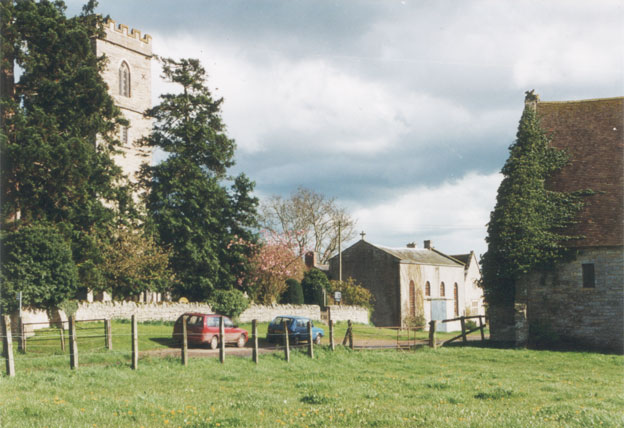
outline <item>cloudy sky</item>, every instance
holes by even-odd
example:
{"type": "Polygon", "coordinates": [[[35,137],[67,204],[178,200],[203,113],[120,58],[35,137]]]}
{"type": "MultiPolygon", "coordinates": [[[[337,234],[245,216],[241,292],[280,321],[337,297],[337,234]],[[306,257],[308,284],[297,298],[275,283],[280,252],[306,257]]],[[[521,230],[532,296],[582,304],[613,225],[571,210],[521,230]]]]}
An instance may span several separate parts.
{"type": "MultiPolygon", "coordinates": [[[[485,252],[485,226],[493,207],[508,146],[513,142],[526,90],[535,89],[544,101],[624,96],[624,1],[527,1],[359,0],[189,1],[153,0],[148,1],[100,0],[99,12],[153,37],[154,52],[162,56],[199,58],[208,71],[210,88],[225,99],[222,116],[238,146],[236,172],[243,171],[256,182],[257,196],[286,195],[303,186],[332,197],[351,212],[370,242],[388,246],[404,246],[407,242],[431,239],[437,249],[448,253],[485,252]]],[[[168,87],[158,80],[158,65],[154,63],[154,99],[168,87]]],[[[78,12],[83,2],[69,1],[68,16],[78,12]]]]}

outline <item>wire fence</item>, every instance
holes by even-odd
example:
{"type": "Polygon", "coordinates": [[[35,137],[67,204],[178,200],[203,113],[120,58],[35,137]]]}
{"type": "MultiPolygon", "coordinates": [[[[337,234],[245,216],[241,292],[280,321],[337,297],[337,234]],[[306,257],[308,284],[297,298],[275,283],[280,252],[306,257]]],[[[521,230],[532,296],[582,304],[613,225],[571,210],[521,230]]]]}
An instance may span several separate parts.
{"type": "MultiPolygon", "coordinates": [[[[175,332],[172,323],[157,325],[147,323],[139,325],[134,316],[131,323],[112,323],[108,319],[71,320],[56,323],[51,327],[28,331],[28,326],[47,323],[25,323],[18,325],[17,334],[11,332],[10,321],[6,315],[3,320],[2,339],[7,376],[15,375],[15,364],[19,370],[43,370],[69,364],[72,369],[77,369],[81,365],[116,364],[129,364],[136,369],[139,355],[180,357],[186,366],[188,359],[188,348],[192,349],[193,355],[216,356],[218,351],[221,362],[226,357],[225,341],[220,341],[221,336],[228,338],[227,334],[219,335],[217,350],[205,334],[187,330],[184,335],[175,332]],[[13,355],[14,339],[17,345],[17,352],[13,355]]],[[[275,337],[259,335],[256,320],[252,324],[252,330],[240,349],[236,349],[241,345],[235,340],[230,341],[228,354],[250,356],[257,362],[260,352],[284,352],[284,357],[288,362],[291,350],[306,351],[313,358],[314,347],[320,345],[333,350],[340,345],[358,351],[373,349],[394,349],[406,351],[429,345],[435,347],[459,338],[466,343],[469,333],[484,338],[485,319],[477,317],[461,317],[450,321],[461,320],[462,334],[448,340],[453,334],[436,332],[436,325],[430,326],[429,333],[421,328],[399,326],[379,328],[349,322],[336,324],[330,321],[327,329],[322,332],[322,337],[314,337],[310,330],[309,336],[286,335],[287,326],[275,337]],[[479,318],[479,328],[467,330],[465,321],[471,318],[479,318]],[[430,337],[433,329],[433,343],[430,337]],[[447,339],[440,342],[436,339],[447,339]]]]}

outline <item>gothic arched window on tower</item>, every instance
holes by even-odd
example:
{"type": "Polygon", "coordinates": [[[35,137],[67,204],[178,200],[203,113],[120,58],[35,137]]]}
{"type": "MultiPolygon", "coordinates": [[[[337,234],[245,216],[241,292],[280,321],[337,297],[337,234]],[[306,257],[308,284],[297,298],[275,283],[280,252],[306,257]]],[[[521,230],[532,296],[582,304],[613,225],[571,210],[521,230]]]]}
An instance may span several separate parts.
{"type": "Polygon", "coordinates": [[[445,297],[445,286],[444,282],[441,282],[440,287],[440,295],[441,297],[445,297]]]}
{"type": "Polygon", "coordinates": [[[125,61],[120,65],[119,72],[119,94],[126,97],[131,97],[131,91],[130,70],[128,65],[125,61]]]}

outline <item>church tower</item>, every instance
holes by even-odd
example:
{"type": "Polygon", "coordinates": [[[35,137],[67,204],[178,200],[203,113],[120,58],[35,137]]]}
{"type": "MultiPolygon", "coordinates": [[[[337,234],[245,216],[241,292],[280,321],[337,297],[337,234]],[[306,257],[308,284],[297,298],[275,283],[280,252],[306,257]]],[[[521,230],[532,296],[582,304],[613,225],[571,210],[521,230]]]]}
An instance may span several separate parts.
{"type": "Polygon", "coordinates": [[[140,31],[133,29],[129,31],[127,25],[116,25],[115,21],[109,19],[104,26],[105,38],[95,40],[97,56],[106,55],[108,62],[102,73],[102,77],[109,87],[109,93],[130,125],[121,128],[119,138],[123,146],[123,154],[115,157],[115,161],[132,182],[136,181],[136,173],[143,162],[151,163],[152,151],[148,148],[141,148],[135,147],[134,142],[148,135],[151,131],[152,124],[150,119],[143,116],[144,112],[151,107],[151,69],[152,49],[151,36],[146,34],[142,37],[140,31]]]}

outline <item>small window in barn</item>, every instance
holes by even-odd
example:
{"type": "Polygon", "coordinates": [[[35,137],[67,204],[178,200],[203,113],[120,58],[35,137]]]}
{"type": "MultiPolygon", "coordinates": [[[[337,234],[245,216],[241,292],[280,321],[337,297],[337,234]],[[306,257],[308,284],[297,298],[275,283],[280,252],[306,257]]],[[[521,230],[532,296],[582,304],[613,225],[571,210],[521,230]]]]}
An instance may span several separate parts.
{"type": "Polygon", "coordinates": [[[425,285],[425,296],[431,296],[431,288],[430,283],[428,280],[425,285]]]}
{"type": "Polygon", "coordinates": [[[454,285],[454,312],[455,316],[459,316],[459,306],[458,289],[458,285],[456,282],[454,285]]]}
{"type": "Polygon", "coordinates": [[[131,91],[130,70],[128,64],[124,61],[121,65],[119,69],[119,94],[126,97],[131,97],[131,91]]]}
{"type": "Polygon", "coordinates": [[[584,288],[595,288],[595,271],[594,264],[592,263],[590,264],[582,264],[583,289],[584,288]]]}
{"type": "Polygon", "coordinates": [[[441,282],[440,287],[440,297],[445,297],[445,286],[444,282],[441,282]]]}

